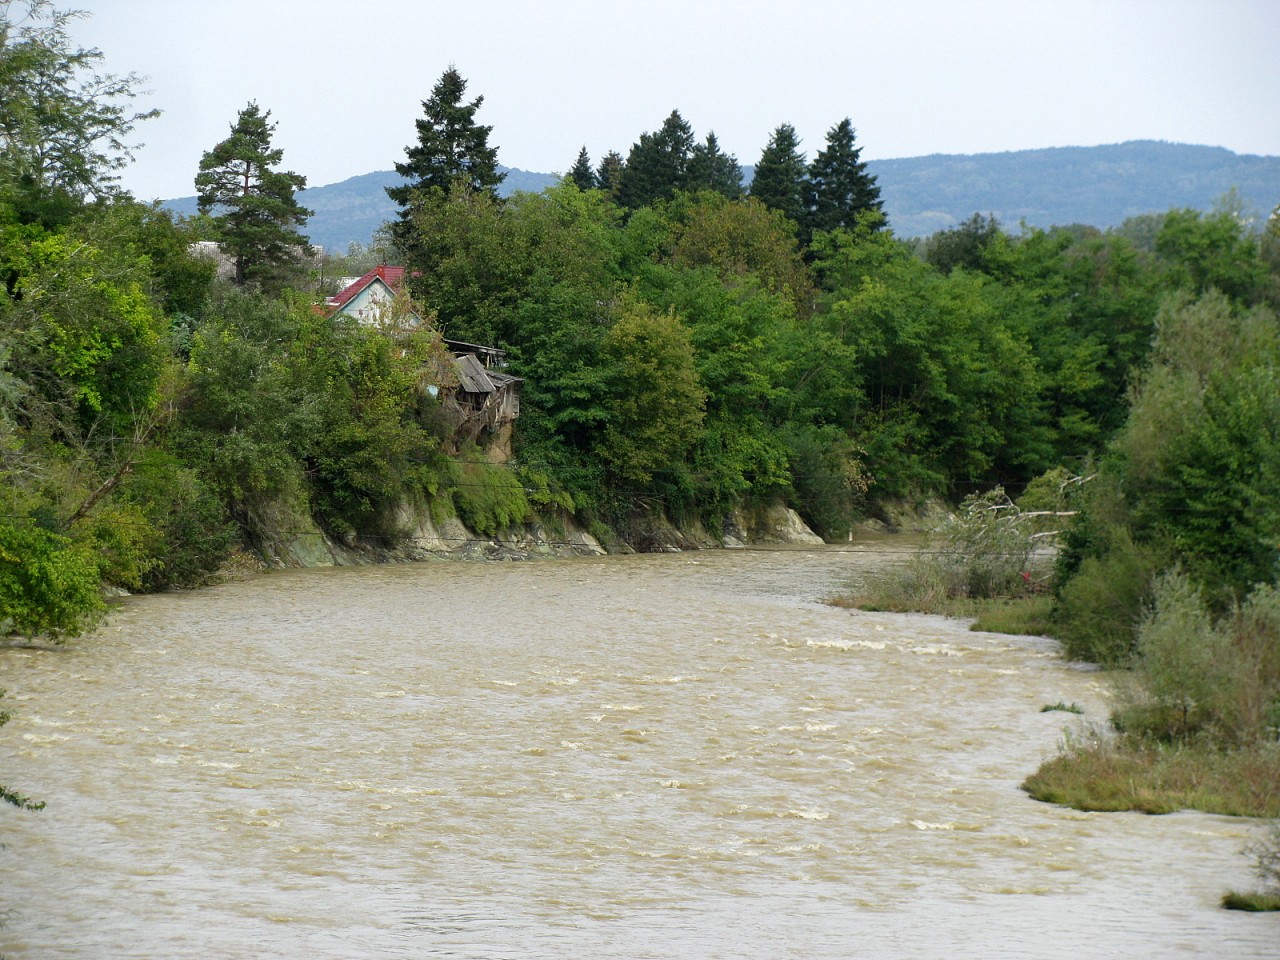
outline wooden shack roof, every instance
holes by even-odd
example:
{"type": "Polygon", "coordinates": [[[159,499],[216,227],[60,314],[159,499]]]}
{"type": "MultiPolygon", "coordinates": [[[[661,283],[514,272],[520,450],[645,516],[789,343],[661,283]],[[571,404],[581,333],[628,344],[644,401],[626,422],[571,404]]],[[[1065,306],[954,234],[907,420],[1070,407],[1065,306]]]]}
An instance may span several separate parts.
{"type": "Polygon", "coordinates": [[[494,393],[513,383],[522,382],[522,379],[494,370],[485,368],[473,354],[462,354],[454,357],[461,387],[466,392],[487,394],[494,393]]]}

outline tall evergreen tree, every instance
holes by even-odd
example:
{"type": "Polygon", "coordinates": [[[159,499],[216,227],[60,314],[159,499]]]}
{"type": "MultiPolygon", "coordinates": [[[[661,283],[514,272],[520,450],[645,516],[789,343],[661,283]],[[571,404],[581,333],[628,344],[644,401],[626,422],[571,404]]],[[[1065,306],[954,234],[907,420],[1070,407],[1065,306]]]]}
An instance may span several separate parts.
{"type": "Polygon", "coordinates": [[[596,175],[592,169],[589,155],[584,144],[581,149],[575,162],[568,175],[568,180],[576,185],[579,189],[584,191],[594,189],[599,185],[596,175]]]}
{"type": "Polygon", "coordinates": [[[493,127],[476,123],[475,115],[483,103],[482,95],[469,103],[464,101],[467,81],[450,65],[433,88],[430,98],[422,102],[424,115],[415,121],[418,142],[405,148],[406,162],[395,164],[395,169],[407,182],[403,185],[385,188],[387,195],[401,207],[398,221],[392,227],[393,236],[401,244],[412,236],[409,220],[410,209],[414,195],[436,190],[445,196],[456,182],[469,190],[488,193],[496,199],[497,188],[506,175],[498,170],[496,147],[490,147],[488,139],[493,127]]]}
{"type": "Polygon", "coordinates": [[[687,186],[689,165],[694,145],[694,135],[690,126],[677,110],[673,110],[657,133],[643,133],[639,141],[632,147],[622,174],[620,192],[620,203],[632,210],[647,206],[659,200],[671,198],[676,191],[687,186]]]}
{"type": "Polygon", "coordinates": [[[309,249],[308,240],[298,231],[312,214],[297,202],[295,192],[306,187],[306,178],[293,172],[276,171],[284,153],[270,145],[276,125],[269,122],[270,111],[262,111],[256,102],[250,102],[239,114],[229,136],[203,155],[195,181],[200,213],[213,213],[220,245],[235,260],[235,282],[240,286],[252,279],[262,279],[273,270],[296,261],[299,251],[309,249]]]}
{"type": "Polygon", "coordinates": [[[599,189],[603,190],[612,201],[618,202],[621,192],[622,177],[625,166],[625,159],[617,151],[610,151],[602,160],[596,171],[596,181],[599,189]]]}
{"type": "Polygon", "coordinates": [[[783,123],[773,132],[756,167],[749,194],[769,207],[781,211],[799,226],[804,223],[807,206],[807,170],[804,156],[799,150],[800,141],[793,126],[783,123]]]}
{"type": "Polygon", "coordinates": [[[742,172],[735,156],[722,152],[714,132],[709,132],[705,141],[693,147],[688,167],[688,188],[692,190],[712,190],[731,199],[739,199],[742,194],[742,172]]]}
{"type": "Polygon", "coordinates": [[[861,148],[855,145],[855,131],[849,118],[845,118],[827,133],[825,149],[818,152],[808,171],[809,187],[805,227],[809,235],[816,231],[853,227],[859,214],[871,211],[880,212],[882,207],[879,188],[875,176],[867,172],[867,164],[860,159],[861,148]]]}

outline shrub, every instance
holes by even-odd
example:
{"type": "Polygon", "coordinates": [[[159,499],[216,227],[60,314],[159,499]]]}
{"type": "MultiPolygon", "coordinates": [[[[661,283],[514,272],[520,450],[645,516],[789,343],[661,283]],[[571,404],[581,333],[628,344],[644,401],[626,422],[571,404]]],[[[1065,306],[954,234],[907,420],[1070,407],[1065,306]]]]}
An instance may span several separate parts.
{"type": "Polygon", "coordinates": [[[1125,732],[1159,740],[1174,740],[1198,737],[1213,745],[1232,746],[1276,739],[1280,702],[1280,593],[1274,585],[1260,585],[1241,605],[1215,621],[1199,587],[1180,571],[1170,572],[1157,580],[1153,607],[1139,629],[1135,678],[1139,693],[1115,715],[1115,724],[1125,732]]]}
{"type": "Polygon", "coordinates": [[[1162,554],[1155,547],[1136,545],[1122,527],[1115,534],[1113,548],[1104,555],[1088,557],[1081,562],[1074,575],[1061,586],[1054,614],[1055,635],[1063,644],[1065,653],[1072,659],[1094,662],[1107,666],[1121,666],[1131,662],[1137,648],[1137,631],[1149,598],[1152,580],[1158,569],[1162,554]]]}
{"type": "Polygon", "coordinates": [[[450,492],[459,516],[468,528],[478,534],[492,536],[513,525],[527,521],[531,515],[530,504],[519,478],[510,470],[477,460],[464,459],[456,464],[457,480],[450,492]]]}
{"type": "Polygon", "coordinates": [[[0,519],[0,633],[67,635],[77,635],[95,624],[106,607],[99,591],[100,562],[91,549],[33,524],[17,525],[0,519]]]}

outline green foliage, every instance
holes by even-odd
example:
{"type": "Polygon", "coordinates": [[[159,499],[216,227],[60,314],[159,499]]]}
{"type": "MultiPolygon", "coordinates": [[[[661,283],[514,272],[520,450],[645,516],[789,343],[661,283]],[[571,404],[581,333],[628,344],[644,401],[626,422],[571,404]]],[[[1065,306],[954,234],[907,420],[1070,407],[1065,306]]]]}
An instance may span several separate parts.
{"type": "Polygon", "coordinates": [[[694,133],[678,111],[672,111],[656,133],[642,133],[637,143],[633,145],[621,174],[619,190],[619,201],[628,208],[633,210],[672,198],[676,192],[690,187],[690,166],[694,152],[694,133]]]}
{"type": "Polygon", "coordinates": [[[1110,533],[1107,547],[1100,554],[1084,557],[1068,580],[1059,585],[1058,603],[1054,613],[1054,635],[1060,639],[1069,658],[1112,666],[1129,665],[1137,647],[1137,634],[1150,594],[1153,578],[1167,561],[1167,554],[1157,546],[1136,544],[1124,527],[1110,533]]]}
{"type": "Polygon", "coordinates": [[[1169,269],[1173,283],[1199,296],[1214,289],[1243,303],[1257,303],[1268,289],[1266,265],[1260,257],[1257,238],[1249,233],[1243,219],[1230,209],[1207,214],[1188,208],[1167,213],[1155,242],[1156,252],[1169,269]]]}
{"type": "MultiPolygon", "coordinates": [[[[43,414],[51,432],[113,436],[129,432],[135,419],[154,405],[156,385],[162,367],[166,322],[145,290],[149,279],[146,259],[117,246],[97,247],[74,231],[48,233],[37,228],[0,227],[0,270],[12,276],[12,297],[0,305],[0,326],[8,332],[14,368],[21,369],[34,397],[44,402],[43,414]]],[[[35,413],[28,402],[28,415],[35,413]]]]}
{"type": "Polygon", "coordinates": [[[256,102],[250,102],[238,115],[228,137],[203,154],[195,181],[200,213],[212,213],[222,248],[235,262],[235,282],[239,285],[271,279],[298,260],[309,248],[306,238],[298,231],[312,213],[297,202],[295,192],[306,187],[306,178],[296,173],[276,170],[284,152],[270,145],[276,125],[269,122],[271,111],[263,112],[256,102]]]}
{"type": "Polygon", "coordinates": [[[703,417],[705,395],[695,367],[693,347],[687,330],[676,315],[659,313],[635,301],[624,304],[601,345],[601,359],[606,371],[609,416],[596,446],[597,453],[623,483],[645,483],[657,472],[681,461],[698,436],[703,417]]]}
{"type": "Polygon", "coordinates": [[[28,521],[0,519],[0,631],[25,635],[77,636],[94,625],[106,608],[99,590],[100,560],[91,548],[28,521]]]}
{"type": "Polygon", "coordinates": [[[881,212],[880,190],[875,177],[867,171],[867,164],[860,159],[861,148],[855,145],[855,131],[849,118],[845,118],[828,131],[824,148],[818,152],[808,170],[808,186],[807,209],[804,224],[807,234],[843,228],[853,229],[864,214],[881,212]]]}
{"type": "Polygon", "coordinates": [[[807,170],[804,156],[799,149],[800,141],[793,126],[784,123],[774,130],[756,165],[749,193],[766,206],[779,211],[798,227],[804,221],[807,208],[806,186],[807,170]]]}
{"type": "Polygon", "coordinates": [[[1001,232],[999,222],[993,215],[985,216],[975,212],[970,218],[955,227],[935,233],[924,244],[924,258],[941,272],[948,274],[959,268],[979,271],[984,269],[986,264],[985,256],[987,248],[994,243],[1001,232]]]}
{"type": "Polygon", "coordinates": [[[1280,793],[1275,788],[1280,779],[1280,752],[1273,743],[1226,751],[1215,745],[1182,743],[1170,744],[1112,738],[1070,739],[1063,754],[1045,763],[1022,786],[1034,799],[1091,811],[1137,811],[1156,815],[1191,809],[1227,816],[1280,817],[1280,793]]]}
{"type": "Polygon", "coordinates": [[[581,149],[572,167],[567,175],[567,180],[575,185],[578,189],[583,191],[595,189],[600,185],[596,175],[591,166],[590,156],[584,144],[581,149]]]}
{"type": "Polygon", "coordinates": [[[735,157],[722,151],[715,134],[711,131],[703,142],[693,146],[688,163],[686,188],[691,192],[709,191],[731,200],[739,199],[743,194],[741,169],[735,157]]]}
{"type": "Polygon", "coordinates": [[[139,572],[138,587],[148,590],[158,590],[170,587],[191,588],[204,584],[227,558],[235,541],[235,527],[226,519],[224,507],[205,486],[197,473],[163,450],[150,448],[141,456],[121,485],[121,498],[136,509],[150,534],[147,549],[149,564],[139,572]]]}
{"type": "Polygon", "coordinates": [[[422,102],[423,116],[414,121],[418,141],[405,148],[406,161],[395,165],[396,172],[408,182],[404,186],[387,188],[387,195],[402,207],[401,223],[394,229],[398,240],[404,238],[401,228],[414,193],[423,193],[436,190],[446,194],[457,185],[469,193],[483,193],[491,199],[497,200],[497,188],[505,176],[497,170],[497,150],[487,142],[493,127],[475,123],[475,116],[483,103],[483,96],[468,103],[464,101],[467,82],[454,67],[449,66],[436,83],[429,98],[422,102]]]}
{"type": "Polygon", "coordinates": [[[862,462],[862,451],[836,427],[797,427],[783,434],[789,455],[791,481],[797,509],[810,528],[825,540],[832,541],[843,539],[849,534],[856,520],[864,514],[866,497],[871,484],[862,462]]]}
{"type": "Polygon", "coordinates": [[[117,172],[131,160],[134,147],[126,142],[138,122],[159,115],[157,110],[138,112],[129,107],[144,79],[134,74],[121,75],[101,72],[102,51],[75,46],[69,33],[72,22],[85,15],[81,11],[57,10],[49,0],[31,0],[0,5],[0,197],[7,197],[23,211],[26,222],[60,223],[62,215],[48,216],[55,210],[67,211],[87,196],[104,197],[116,192],[117,172]]]}
{"type": "Polygon", "coordinates": [[[1259,586],[1244,602],[1219,619],[1214,618],[1194,582],[1177,569],[1159,578],[1151,610],[1139,629],[1136,671],[1139,687],[1132,701],[1116,712],[1115,723],[1121,730],[1152,739],[1173,740],[1203,737],[1216,744],[1236,746],[1280,737],[1280,591],[1273,585],[1259,586]]]}
{"type": "Polygon", "coordinates": [[[518,475],[505,467],[490,464],[479,458],[479,453],[475,448],[463,449],[461,459],[454,464],[454,484],[449,493],[460,518],[469,529],[484,536],[496,536],[514,525],[526,522],[531,518],[531,505],[518,475]]]}

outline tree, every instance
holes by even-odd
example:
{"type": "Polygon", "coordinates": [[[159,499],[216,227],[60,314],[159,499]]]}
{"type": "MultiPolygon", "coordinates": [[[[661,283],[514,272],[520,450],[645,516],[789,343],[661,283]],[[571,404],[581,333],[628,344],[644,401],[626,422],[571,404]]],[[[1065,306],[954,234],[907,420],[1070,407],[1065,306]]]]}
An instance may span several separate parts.
{"type": "Polygon", "coordinates": [[[656,201],[671,198],[677,190],[687,188],[690,161],[694,145],[694,136],[691,128],[677,110],[673,110],[657,133],[644,133],[632,147],[621,177],[620,198],[623,205],[632,210],[651,205],[656,201]]]}
{"type": "Polygon", "coordinates": [[[692,149],[688,167],[688,190],[712,190],[730,199],[738,199],[743,194],[741,169],[735,156],[721,152],[716,135],[711,131],[703,143],[695,145],[692,149]]]}
{"type": "Polygon", "coordinates": [[[82,11],[56,11],[49,0],[29,0],[24,5],[0,1],[0,192],[17,194],[37,210],[60,195],[77,201],[115,193],[116,172],[130,162],[134,146],[127,141],[136,123],[158,115],[159,110],[133,111],[129,105],[143,79],[132,73],[123,76],[98,72],[103,56],[100,50],[75,47],[68,34],[68,25],[83,15],[82,11]],[[25,6],[25,15],[16,18],[11,11],[14,6],[25,6]]]}
{"type": "Polygon", "coordinates": [[[259,279],[273,269],[296,260],[299,249],[308,250],[308,241],[298,230],[312,213],[297,202],[294,192],[306,187],[306,178],[293,172],[279,172],[274,168],[282,161],[283,151],[270,146],[275,124],[269,122],[270,110],[264,112],[252,101],[239,114],[229,136],[203,155],[195,182],[200,213],[213,213],[222,249],[235,259],[235,282],[242,287],[249,279],[259,279]]]}
{"type": "Polygon", "coordinates": [[[590,157],[584,144],[580,151],[574,165],[567,176],[568,180],[573,183],[581,190],[591,190],[599,186],[596,175],[591,168],[590,157]]]}
{"type": "Polygon", "coordinates": [[[976,211],[970,218],[953,228],[935,232],[924,244],[924,258],[945,275],[958,268],[974,271],[984,271],[986,251],[1001,234],[1001,227],[994,213],[985,217],[976,211]]]}
{"type": "Polygon", "coordinates": [[[605,192],[608,197],[615,202],[619,200],[621,189],[622,177],[625,166],[625,159],[617,151],[610,151],[602,160],[595,174],[598,187],[605,192]]]}
{"type": "Polygon", "coordinates": [[[612,400],[611,414],[597,442],[597,453],[621,480],[634,483],[648,482],[655,471],[661,471],[680,461],[697,437],[702,422],[705,393],[699,383],[689,333],[676,315],[659,312],[642,303],[633,302],[623,305],[620,317],[605,336],[601,350],[612,400]]]}
{"type": "Polygon", "coordinates": [[[756,167],[749,193],[768,207],[779,210],[798,225],[804,221],[806,209],[806,169],[804,156],[799,151],[800,142],[793,127],[784,123],[773,132],[756,167]]]}
{"type": "Polygon", "coordinates": [[[828,132],[824,149],[818,152],[808,171],[808,217],[805,225],[809,233],[843,227],[852,229],[861,213],[881,211],[880,190],[874,175],[868,174],[866,162],[860,160],[861,147],[855,146],[855,132],[850,119],[845,118],[828,132]]]}
{"type": "Polygon", "coordinates": [[[450,65],[433,88],[430,98],[422,102],[424,115],[415,121],[418,142],[405,148],[406,161],[395,165],[396,172],[407,182],[400,186],[386,188],[387,195],[400,206],[399,220],[391,228],[397,242],[411,241],[413,229],[409,223],[414,197],[436,191],[443,199],[457,183],[469,191],[484,193],[496,200],[498,187],[506,176],[498,170],[496,148],[488,145],[492,127],[476,123],[475,116],[484,101],[482,95],[469,103],[464,101],[467,81],[450,65]]]}

